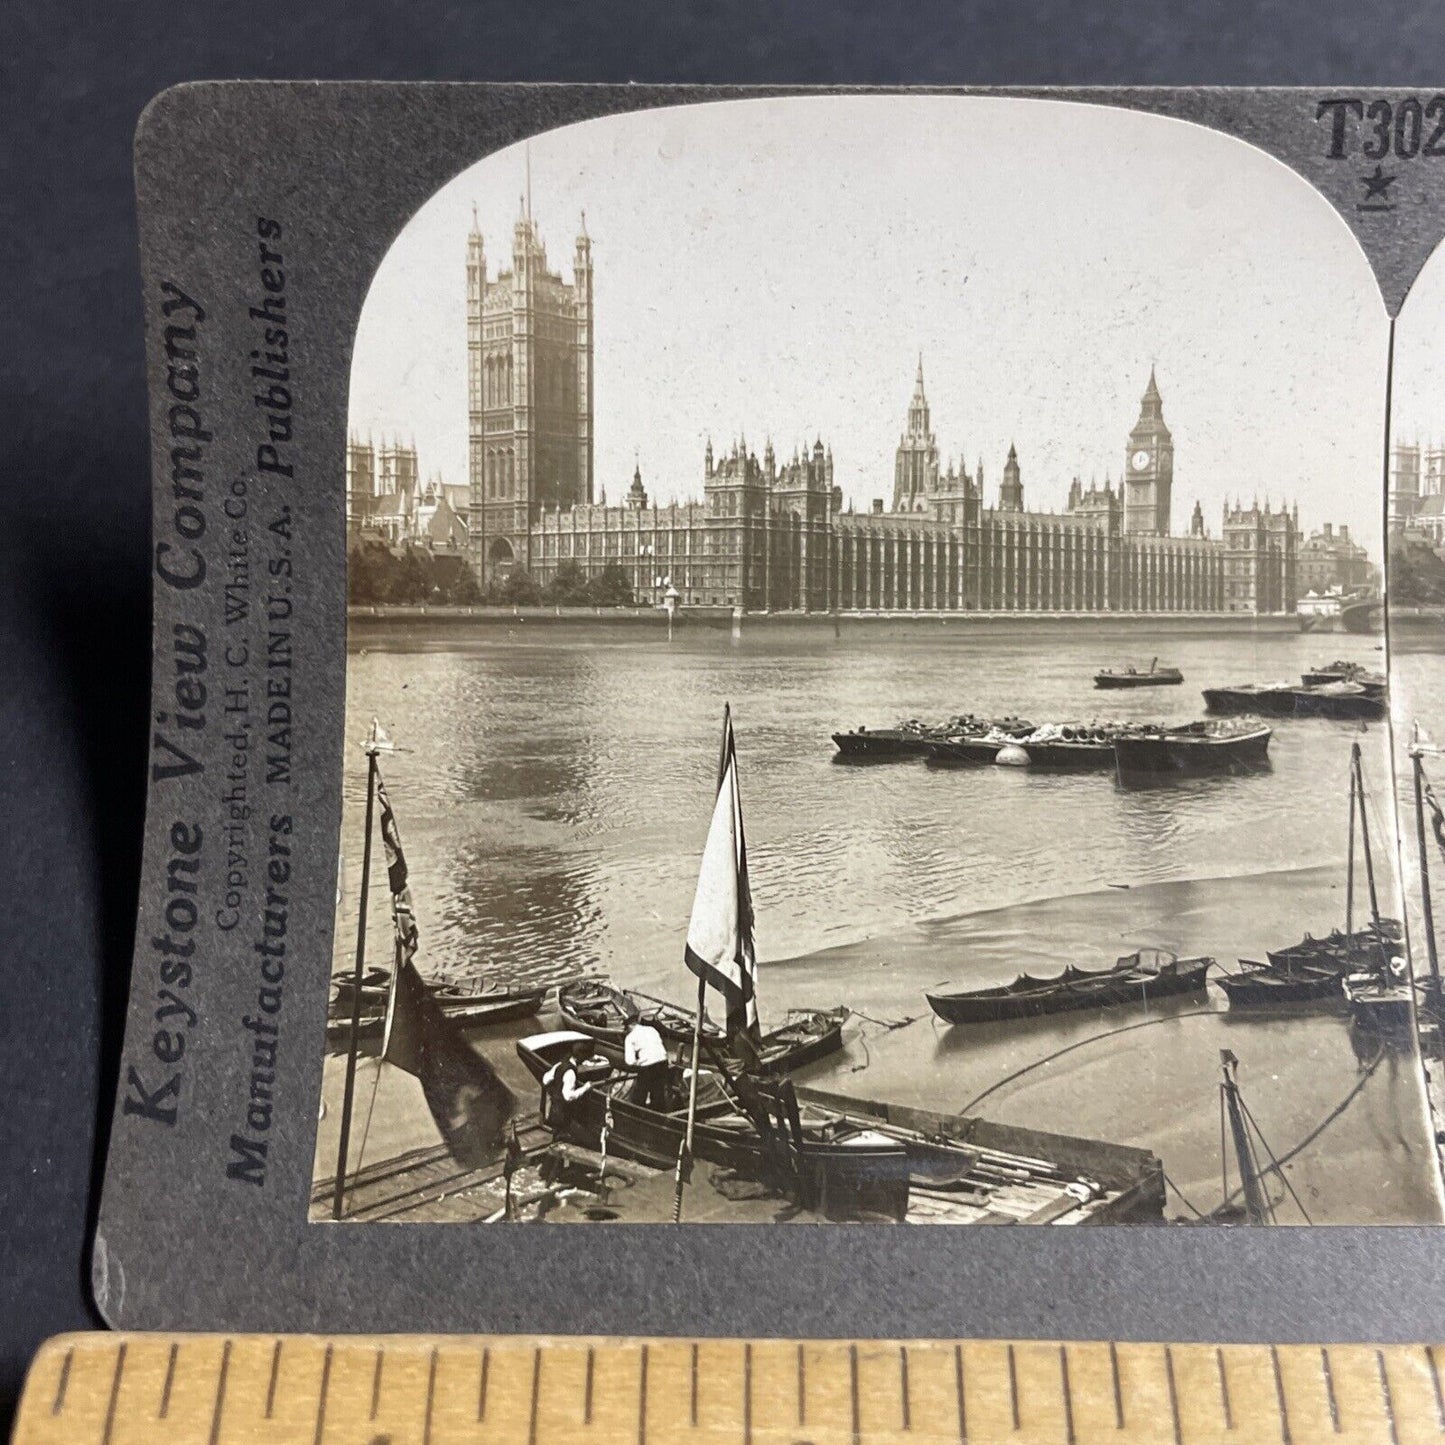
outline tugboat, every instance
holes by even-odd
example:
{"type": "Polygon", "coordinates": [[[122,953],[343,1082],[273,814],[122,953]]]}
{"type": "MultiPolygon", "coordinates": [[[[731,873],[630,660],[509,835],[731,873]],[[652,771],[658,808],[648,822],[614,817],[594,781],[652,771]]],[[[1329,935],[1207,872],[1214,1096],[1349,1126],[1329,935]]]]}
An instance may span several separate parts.
{"type": "Polygon", "coordinates": [[[1120,670],[1102,669],[1094,675],[1094,684],[1097,689],[1121,689],[1153,686],[1180,685],[1183,681],[1183,675],[1179,668],[1170,666],[1159,667],[1157,656],[1151,660],[1148,670],[1141,671],[1132,666],[1120,670]]]}

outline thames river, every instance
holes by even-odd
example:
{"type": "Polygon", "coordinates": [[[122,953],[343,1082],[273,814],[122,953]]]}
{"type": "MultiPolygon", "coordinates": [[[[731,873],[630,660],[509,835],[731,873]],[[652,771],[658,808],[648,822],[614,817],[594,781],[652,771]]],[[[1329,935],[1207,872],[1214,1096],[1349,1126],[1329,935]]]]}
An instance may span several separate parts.
{"type": "MultiPolygon", "coordinates": [[[[375,715],[399,748],[381,762],[410,865],[424,974],[555,983],[585,972],[682,1000],[692,995],[681,952],[712,797],[723,702],[733,705],[756,915],[763,1025],[793,1006],[848,1004],[856,1013],[844,1054],[807,1075],[827,1088],[1149,1147],[1165,1161],[1171,1217],[1220,1203],[1219,1049],[1233,1049],[1246,1102],[1314,1222],[1426,1221],[1440,1216],[1419,1062],[1410,1052],[1382,1054],[1337,1012],[1229,1015],[1219,990],[1164,1004],[982,1028],[947,1028],[928,1011],[924,989],[983,986],[1075,965],[1099,967],[1142,945],[1234,962],[1344,924],[1349,744],[1361,741],[1384,911],[1398,917],[1386,727],[1315,720],[1276,723],[1267,773],[1124,788],[1109,775],[1045,775],[998,767],[941,771],[915,761],[852,767],[835,762],[830,732],[962,713],[1016,713],[1041,721],[1198,717],[1203,686],[1284,679],[1339,656],[1383,667],[1375,638],[1115,622],[746,622],[741,629],[593,624],[530,620],[511,623],[361,622],[352,625],[337,968],[352,960],[366,767],[358,744],[375,715]],[[1098,666],[1147,665],[1153,655],[1184,670],[1183,687],[1097,693],[1090,680],[1098,666]]],[[[399,1074],[379,1087],[367,1158],[436,1141],[413,1079],[399,1074]]],[[[373,887],[368,931],[387,963],[386,890],[373,887]]],[[[1302,1222],[1300,1207],[1275,1183],[1281,1222],[1302,1222]]]]}

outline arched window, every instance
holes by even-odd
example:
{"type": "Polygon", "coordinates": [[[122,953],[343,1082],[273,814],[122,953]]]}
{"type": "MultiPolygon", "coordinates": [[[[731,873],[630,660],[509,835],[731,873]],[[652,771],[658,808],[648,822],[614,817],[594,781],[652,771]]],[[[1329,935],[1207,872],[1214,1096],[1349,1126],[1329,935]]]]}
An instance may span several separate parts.
{"type": "Polygon", "coordinates": [[[509,353],[503,360],[502,369],[502,384],[503,394],[501,399],[502,405],[511,405],[513,400],[512,388],[513,384],[513,365],[512,358],[509,353]]]}
{"type": "Polygon", "coordinates": [[[504,490],[504,495],[508,498],[514,497],[515,466],[514,451],[509,448],[505,453],[504,490]]]}

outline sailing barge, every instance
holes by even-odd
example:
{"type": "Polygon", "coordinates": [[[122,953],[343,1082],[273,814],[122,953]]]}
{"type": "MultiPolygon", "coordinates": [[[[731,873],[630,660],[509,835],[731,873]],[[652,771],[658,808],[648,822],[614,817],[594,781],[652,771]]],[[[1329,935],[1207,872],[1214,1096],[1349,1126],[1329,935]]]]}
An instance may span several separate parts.
{"type": "Polygon", "coordinates": [[[1206,711],[1215,714],[1253,713],[1278,718],[1318,718],[1338,720],[1382,720],[1386,714],[1387,702],[1384,694],[1371,692],[1361,683],[1350,681],[1335,681],[1308,686],[1289,683],[1246,684],[1203,690],[1206,711]]]}
{"type": "MultiPolygon", "coordinates": [[[[1148,1151],[843,1096],[816,1089],[761,1089],[740,1079],[707,1072],[700,1081],[693,1126],[693,1157],[747,1179],[768,1182],[826,1218],[892,1220],[896,1222],[1083,1224],[1161,1219],[1165,1190],[1161,1163],[1148,1151]]],[[[659,1172],[672,1170],[687,1128],[687,1109],[645,1109],[609,1087],[606,1065],[595,1059],[587,1066],[594,1085],[553,1125],[556,1140],[600,1154],[605,1142],[608,1159],[618,1155],[659,1172]]],[[[519,1040],[517,1053],[539,1084],[576,1041],[588,1038],[569,1029],[519,1040]]],[[[673,1082],[676,1097],[684,1093],[680,1069],[673,1082]]]]}
{"type": "Polygon", "coordinates": [[[935,1014],[950,1024],[978,1024],[1017,1020],[1056,1013],[1111,1006],[1200,991],[1215,960],[1206,956],[1181,960],[1167,950],[1143,949],[1119,959],[1111,969],[1089,970],[1069,965],[1060,975],[1040,979],[1023,973],[1008,985],[954,993],[925,995],[935,1014]]]}
{"type": "Polygon", "coordinates": [[[1252,771],[1267,767],[1272,729],[1255,719],[1227,719],[1200,720],[1174,727],[1151,727],[1117,737],[1114,746],[1116,767],[1121,777],[1131,775],[1184,775],[1252,771]]]}
{"type": "Polygon", "coordinates": [[[831,735],[840,760],[863,761],[922,757],[928,755],[932,745],[956,736],[984,735],[997,732],[1009,737],[1023,736],[1035,729],[1032,722],[1014,717],[991,719],[969,715],[955,716],[942,724],[929,725],[915,719],[900,722],[895,728],[871,729],[863,727],[831,735]]]}

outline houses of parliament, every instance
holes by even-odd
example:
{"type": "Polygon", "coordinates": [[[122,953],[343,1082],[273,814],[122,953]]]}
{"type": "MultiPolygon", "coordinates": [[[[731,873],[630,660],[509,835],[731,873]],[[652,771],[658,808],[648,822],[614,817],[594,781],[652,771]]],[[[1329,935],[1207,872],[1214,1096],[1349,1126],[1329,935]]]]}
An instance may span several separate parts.
{"type": "MultiPolygon", "coordinates": [[[[896,455],[889,506],[881,496],[865,511],[844,507],[831,451],[821,440],[783,459],[767,442],[760,457],[742,438],[715,454],[710,441],[702,461],[701,501],[653,505],[639,470],[617,505],[593,495],[593,268],[585,221],[576,239],[571,282],[550,268],[541,235],[525,207],[513,230],[510,268],[490,277],[485,246],[475,221],[466,247],[469,467],[464,523],[443,545],[462,548],[484,588],[520,568],[544,585],[569,563],[591,578],[610,565],[622,568],[640,601],[658,601],[670,587],[682,606],[727,606],[752,611],[1226,612],[1269,613],[1295,610],[1298,509],[1226,505],[1221,536],[1209,537],[1197,501],[1184,536],[1172,531],[1174,447],[1152,371],[1126,440],[1121,480],[1086,487],[1075,478],[1062,512],[1029,509],[1023,463],[1011,445],[992,505],[986,497],[984,467],[944,462],[932,428],[921,357],[896,455]]],[[[363,530],[376,502],[356,480],[372,474],[359,454],[348,464],[351,527],[363,530]]]]}

